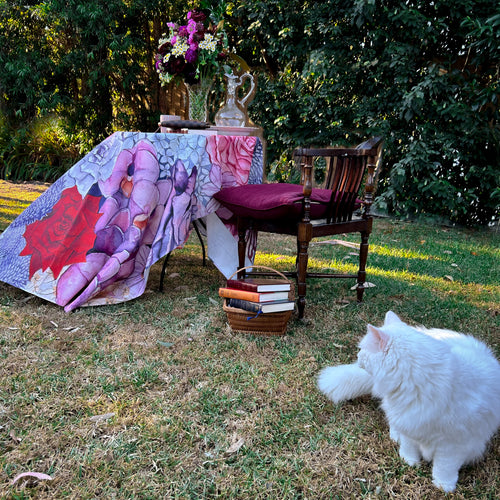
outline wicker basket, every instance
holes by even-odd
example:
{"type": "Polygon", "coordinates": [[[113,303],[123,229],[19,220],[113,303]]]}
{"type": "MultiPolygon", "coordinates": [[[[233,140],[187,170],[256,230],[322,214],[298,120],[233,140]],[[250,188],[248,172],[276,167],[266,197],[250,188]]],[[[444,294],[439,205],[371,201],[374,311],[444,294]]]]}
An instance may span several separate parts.
{"type": "MultiPolygon", "coordinates": [[[[228,321],[231,328],[234,332],[245,333],[249,333],[254,335],[277,336],[285,334],[288,322],[292,314],[292,310],[254,315],[252,312],[237,308],[231,307],[227,305],[227,299],[224,299],[223,308],[227,315],[228,321]]],[[[250,266],[237,270],[229,279],[240,271],[250,267],[254,268],[257,267],[272,271],[281,277],[287,279],[282,273],[271,268],[263,266],[250,266]]],[[[294,285],[292,281],[288,299],[294,300],[294,285]]]]}

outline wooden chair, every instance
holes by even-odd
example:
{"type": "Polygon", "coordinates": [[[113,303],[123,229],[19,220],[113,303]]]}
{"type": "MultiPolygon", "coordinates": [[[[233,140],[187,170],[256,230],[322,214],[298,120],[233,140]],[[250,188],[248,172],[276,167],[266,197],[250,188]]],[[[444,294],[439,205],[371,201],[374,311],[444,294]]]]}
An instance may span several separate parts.
{"type": "MultiPolygon", "coordinates": [[[[239,238],[238,248],[239,268],[245,267],[247,230],[292,235],[297,237],[297,254],[295,271],[284,273],[297,279],[298,317],[304,316],[307,278],[357,278],[357,300],[361,303],[365,286],[369,236],[372,230],[372,217],[370,213],[375,188],[376,170],[381,158],[383,140],[377,137],[369,140],[354,148],[300,148],[295,150],[294,155],[301,167],[301,184],[280,183],[238,186],[221,190],[214,197],[236,216],[239,238]],[[361,238],[359,257],[359,268],[357,274],[315,273],[307,271],[309,242],[315,238],[359,231],[361,238]],[[313,168],[319,161],[326,168],[325,185],[320,188],[313,187],[314,172],[313,168]],[[356,216],[357,210],[361,210],[360,216],[356,216]],[[363,190],[363,198],[358,198],[363,190]]],[[[246,274],[243,270],[239,275],[240,279],[246,274]]]]}

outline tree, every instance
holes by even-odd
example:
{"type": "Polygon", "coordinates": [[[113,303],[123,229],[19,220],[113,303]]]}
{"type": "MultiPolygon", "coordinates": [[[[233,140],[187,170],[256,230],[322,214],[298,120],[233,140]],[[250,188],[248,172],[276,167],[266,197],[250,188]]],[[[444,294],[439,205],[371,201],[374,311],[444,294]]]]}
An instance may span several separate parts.
{"type": "MultiPolygon", "coordinates": [[[[300,144],[352,144],[373,134],[382,134],[386,140],[386,151],[379,186],[379,207],[404,216],[427,215],[461,223],[486,224],[500,212],[500,139],[498,102],[500,66],[500,10],[497,0],[437,0],[429,3],[415,0],[303,0],[204,0],[203,5],[226,13],[226,27],[238,52],[252,67],[259,79],[259,90],[250,110],[255,121],[264,127],[273,174],[284,179],[292,148],[300,144]]],[[[153,64],[157,41],[169,20],[180,20],[196,2],[156,0],[53,0],[41,1],[0,0],[0,111],[8,127],[0,135],[0,173],[2,158],[17,158],[1,139],[13,137],[30,120],[47,113],[56,113],[70,131],[77,132],[87,149],[117,128],[155,130],[160,108],[160,86],[153,64]]]]}
{"type": "Polygon", "coordinates": [[[497,2],[489,0],[440,0],[433,2],[360,0],[353,2],[338,0],[320,2],[248,1],[236,2],[232,11],[241,49],[253,64],[261,69],[259,93],[252,109],[265,128],[269,143],[271,160],[298,144],[313,142],[320,144],[353,142],[369,134],[383,134],[386,139],[385,167],[381,178],[379,204],[394,213],[409,216],[426,214],[462,223],[488,223],[498,211],[500,197],[498,156],[500,152],[498,104],[500,15],[497,2]]]}
{"type": "Polygon", "coordinates": [[[89,145],[93,145],[118,127],[147,129],[156,128],[158,103],[159,83],[154,67],[154,56],[157,42],[168,19],[181,17],[185,4],[178,1],[152,0],[109,0],[102,2],[95,0],[49,0],[44,2],[4,1],[0,5],[0,42],[5,49],[0,55],[0,72],[1,112],[10,122],[20,124],[42,114],[55,113],[63,116],[68,129],[84,131],[89,145]]]}

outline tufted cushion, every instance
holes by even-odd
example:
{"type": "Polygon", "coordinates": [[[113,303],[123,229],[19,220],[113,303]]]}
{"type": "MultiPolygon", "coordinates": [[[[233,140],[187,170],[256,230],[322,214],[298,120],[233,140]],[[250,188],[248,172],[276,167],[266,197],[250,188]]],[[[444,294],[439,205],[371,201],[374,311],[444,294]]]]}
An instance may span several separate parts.
{"type": "MultiPolygon", "coordinates": [[[[301,214],[303,195],[303,186],[295,184],[275,183],[273,184],[254,184],[225,188],[215,194],[214,198],[236,215],[258,219],[273,219],[285,217],[291,217],[298,218],[301,214]]],[[[326,189],[313,189],[311,196],[311,219],[317,219],[325,216],[327,205],[331,196],[331,191],[326,189]]]]}

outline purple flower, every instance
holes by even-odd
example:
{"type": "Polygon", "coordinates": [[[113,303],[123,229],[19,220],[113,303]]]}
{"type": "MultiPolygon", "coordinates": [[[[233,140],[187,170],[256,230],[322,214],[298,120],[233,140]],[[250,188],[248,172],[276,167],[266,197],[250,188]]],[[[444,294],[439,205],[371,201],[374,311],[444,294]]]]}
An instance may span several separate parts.
{"type": "Polygon", "coordinates": [[[101,218],[94,224],[95,238],[94,244],[85,261],[69,266],[57,284],[57,304],[66,305],[65,311],[69,311],[91,299],[109,286],[113,288],[118,281],[128,279],[133,271],[139,269],[135,259],[142,246],[151,244],[153,239],[151,232],[155,233],[164,209],[164,202],[172,192],[171,183],[158,182],[159,166],[155,148],[145,139],[129,150],[123,150],[116,159],[115,166],[109,178],[99,181],[99,187],[104,199],[100,208],[101,218]],[[77,295],[76,299],[68,303],[77,295]]]}
{"type": "Polygon", "coordinates": [[[196,22],[202,22],[206,20],[207,19],[207,15],[202,11],[198,9],[192,9],[194,10],[188,12],[187,17],[188,20],[192,20],[196,22]]]}
{"type": "Polygon", "coordinates": [[[186,52],[185,54],[185,58],[186,62],[190,63],[194,63],[196,61],[197,57],[197,51],[192,49],[193,48],[189,48],[186,52]]]}

